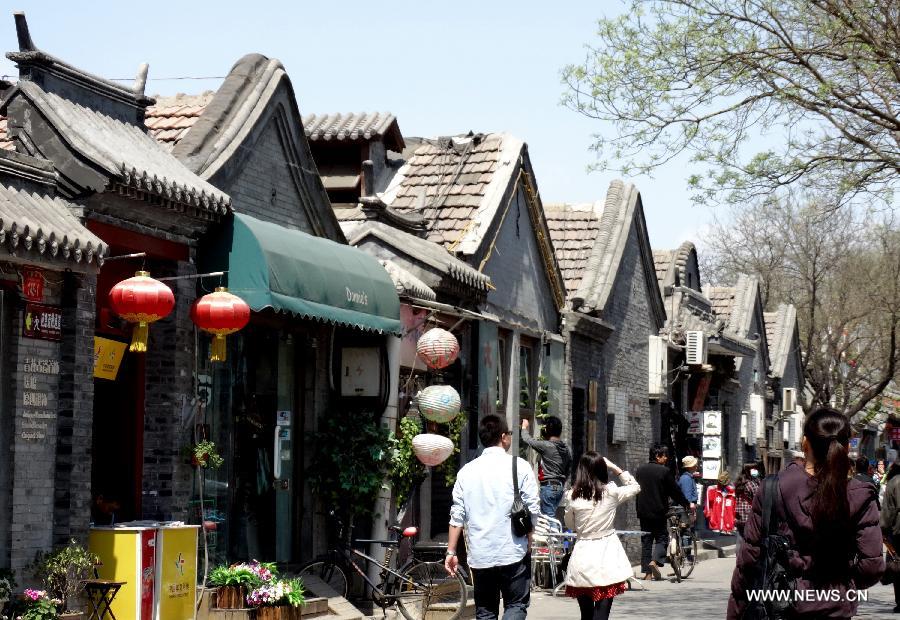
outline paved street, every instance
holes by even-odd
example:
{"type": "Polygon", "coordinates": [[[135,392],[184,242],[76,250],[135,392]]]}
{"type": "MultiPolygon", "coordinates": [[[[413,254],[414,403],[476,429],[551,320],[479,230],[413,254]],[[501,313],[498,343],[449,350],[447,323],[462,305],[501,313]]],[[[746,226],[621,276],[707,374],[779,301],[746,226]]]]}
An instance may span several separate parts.
{"type": "MultiPolygon", "coordinates": [[[[725,618],[729,585],[734,565],[734,557],[701,562],[690,579],[681,583],[665,582],[646,582],[647,591],[632,590],[617,598],[612,607],[612,618],[644,618],[655,616],[669,620],[699,620],[709,618],[725,618]]],[[[545,620],[578,618],[578,607],[576,601],[564,597],[552,598],[543,593],[534,594],[528,618],[545,620]]],[[[876,619],[898,617],[891,613],[893,608],[893,593],[890,586],[878,585],[869,590],[869,602],[861,605],[859,618],[876,619]]]]}

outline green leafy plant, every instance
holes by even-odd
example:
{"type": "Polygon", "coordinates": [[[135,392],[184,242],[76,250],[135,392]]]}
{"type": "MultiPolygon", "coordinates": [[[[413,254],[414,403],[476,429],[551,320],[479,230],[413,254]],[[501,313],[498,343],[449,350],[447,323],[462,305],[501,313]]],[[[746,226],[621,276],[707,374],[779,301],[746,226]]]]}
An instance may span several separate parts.
{"type": "Polygon", "coordinates": [[[51,598],[48,592],[42,590],[26,589],[16,602],[14,602],[9,611],[9,617],[18,620],[57,620],[59,617],[59,608],[62,604],[61,599],[51,598]]]}
{"type": "Polygon", "coordinates": [[[465,426],[467,422],[467,415],[462,412],[444,426],[447,428],[446,435],[453,443],[454,449],[450,456],[437,468],[444,477],[445,485],[451,488],[455,483],[459,467],[460,442],[462,430],[465,426]]]}
{"type": "Polygon", "coordinates": [[[229,565],[221,565],[211,570],[208,581],[210,585],[218,587],[231,586],[244,587],[248,589],[253,589],[273,580],[277,573],[277,566],[273,563],[264,563],[254,560],[247,563],[240,563],[229,565]]]}
{"type": "Polygon", "coordinates": [[[224,463],[224,460],[218,452],[216,444],[212,441],[204,440],[191,447],[191,459],[192,465],[196,467],[216,469],[224,463]]]}
{"type": "Polygon", "coordinates": [[[35,574],[43,583],[52,596],[61,600],[65,610],[70,600],[77,598],[83,587],[82,582],[90,577],[92,571],[99,561],[96,555],[87,550],[73,539],[69,544],[46,554],[39,553],[34,564],[35,574]]]}
{"type": "Polygon", "coordinates": [[[0,601],[5,601],[9,599],[13,591],[17,585],[13,572],[8,569],[0,569],[0,601]]]}
{"type": "Polygon", "coordinates": [[[313,437],[315,447],[313,461],[309,474],[313,490],[328,506],[333,506],[347,519],[372,516],[375,501],[383,485],[391,463],[393,435],[388,429],[374,421],[370,413],[340,412],[326,416],[323,426],[313,437]]]}
{"type": "Polygon", "coordinates": [[[416,458],[412,444],[413,437],[422,431],[420,418],[411,416],[400,419],[398,435],[393,439],[389,478],[393,489],[397,506],[401,508],[408,500],[413,488],[424,480],[427,474],[425,466],[416,458]]]}

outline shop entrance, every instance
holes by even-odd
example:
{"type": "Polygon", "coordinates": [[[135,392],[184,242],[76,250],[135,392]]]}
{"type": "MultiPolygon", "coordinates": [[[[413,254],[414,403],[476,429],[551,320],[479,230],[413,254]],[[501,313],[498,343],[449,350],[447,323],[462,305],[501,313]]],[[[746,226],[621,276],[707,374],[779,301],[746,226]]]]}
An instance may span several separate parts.
{"type": "Polygon", "coordinates": [[[210,369],[213,374],[211,398],[205,414],[205,422],[216,445],[229,447],[223,454],[227,464],[222,468],[208,473],[206,495],[207,521],[213,513],[218,521],[214,556],[218,562],[252,559],[285,562],[297,560],[297,523],[302,495],[302,442],[298,438],[303,432],[303,391],[305,336],[254,322],[230,340],[227,362],[210,369]]]}

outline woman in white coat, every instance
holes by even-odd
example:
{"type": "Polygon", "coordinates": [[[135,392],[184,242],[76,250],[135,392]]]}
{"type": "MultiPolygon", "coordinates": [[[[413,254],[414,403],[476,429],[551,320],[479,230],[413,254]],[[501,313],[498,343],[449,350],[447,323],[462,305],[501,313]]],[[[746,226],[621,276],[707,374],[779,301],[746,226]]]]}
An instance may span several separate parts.
{"type": "Polygon", "coordinates": [[[631,564],[614,529],[613,523],[618,505],[640,492],[640,487],[631,474],[623,471],[597,452],[589,451],[581,456],[576,472],[574,485],[569,492],[565,520],[567,526],[579,535],[568,564],[566,579],[566,595],[578,599],[582,620],[606,620],[609,616],[613,598],[627,589],[627,580],[634,575],[631,564]],[[609,473],[619,476],[622,486],[609,481],[609,473]]]}

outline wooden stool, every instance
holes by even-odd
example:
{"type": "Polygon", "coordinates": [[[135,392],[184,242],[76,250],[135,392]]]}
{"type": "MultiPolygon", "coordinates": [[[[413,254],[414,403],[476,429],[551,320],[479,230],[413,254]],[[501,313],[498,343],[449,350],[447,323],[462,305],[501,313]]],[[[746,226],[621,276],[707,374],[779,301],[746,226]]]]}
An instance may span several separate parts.
{"type": "Polygon", "coordinates": [[[107,615],[113,620],[117,620],[111,609],[111,605],[115,597],[119,590],[126,582],[119,582],[97,579],[82,581],[91,609],[88,616],[88,620],[103,620],[107,615]]]}

